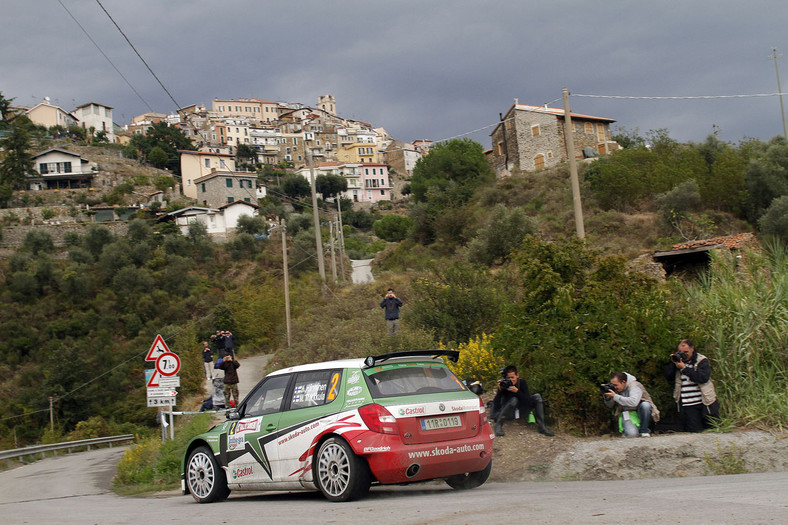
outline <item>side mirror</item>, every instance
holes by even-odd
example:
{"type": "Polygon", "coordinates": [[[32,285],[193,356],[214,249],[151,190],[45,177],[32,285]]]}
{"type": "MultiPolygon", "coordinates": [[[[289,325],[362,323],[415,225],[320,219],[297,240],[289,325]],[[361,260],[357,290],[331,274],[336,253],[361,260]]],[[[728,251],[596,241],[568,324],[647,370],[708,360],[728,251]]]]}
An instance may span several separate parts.
{"type": "Polygon", "coordinates": [[[241,419],[241,417],[237,410],[233,409],[232,410],[228,410],[226,413],[226,419],[229,420],[237,420],[241,419]]]}

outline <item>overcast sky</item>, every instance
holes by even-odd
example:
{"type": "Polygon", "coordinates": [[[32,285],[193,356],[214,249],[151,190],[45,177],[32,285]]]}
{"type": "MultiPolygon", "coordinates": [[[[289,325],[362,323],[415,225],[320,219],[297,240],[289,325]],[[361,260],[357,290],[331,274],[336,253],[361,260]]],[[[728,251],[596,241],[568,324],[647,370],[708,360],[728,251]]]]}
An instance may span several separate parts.
{"type": "Polygon", "coordinates": [[[383,127],[397,140],[444,139],[466,135],[489,148],[491,127],[513,102],[561,107],[561,89],[570,88],[572,111],[616,119],[616,125],[642,132],[665,127],[675,140],[700,142],[718,126],[720,139],[736,142],[748,136],[766,140],[783,132],[779,96],[661,101],[580,97],[581,94],[650,97],[771,94],[778,93],[772,47],[787,55],[780,62],[783,90],[788,93],[788,5],[784,0],[633,2],[434,0],[343,1],[139,0],[57,0],[4,1],[0,13],[0,93],[21,105],[34,105],[46,96],[68,111],[91,100],[113,106],[115,122],[122,125],[145,111],[174,112],[176,105],[150,73],[100,6],[107,10],[180,106],[203,103],[210,108],[212,98],[248,98],[316,104],[318,95],[334,94],[339,115],[383,127]],[[76,22],[85,29],[124,76],[120,76],[76,22]]]}

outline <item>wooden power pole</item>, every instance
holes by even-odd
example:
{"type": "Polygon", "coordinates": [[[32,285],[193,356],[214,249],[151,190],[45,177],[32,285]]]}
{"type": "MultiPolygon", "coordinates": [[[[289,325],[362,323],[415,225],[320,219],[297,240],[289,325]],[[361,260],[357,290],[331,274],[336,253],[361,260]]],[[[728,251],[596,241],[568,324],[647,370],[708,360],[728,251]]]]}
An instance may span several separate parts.
{"type": "Polygon", "coordinates": [[[577,236],[582,240],[585,238],[584,223],[576,160],[574,145],[574,138],[569,101],[569,92],[567,88],[562,88],[565,117],[564,125],[565,127],[564,135],[567,154],[569,162],[571,187],[572,191],[577,236]]]}

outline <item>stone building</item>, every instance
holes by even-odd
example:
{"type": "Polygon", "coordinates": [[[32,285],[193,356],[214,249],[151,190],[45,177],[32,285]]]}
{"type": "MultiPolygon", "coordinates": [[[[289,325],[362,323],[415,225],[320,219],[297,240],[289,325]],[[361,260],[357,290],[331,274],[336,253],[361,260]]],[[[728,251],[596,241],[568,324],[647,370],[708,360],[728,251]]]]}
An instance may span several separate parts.
{"type": "Polygon", "coordinates": [[[257,196],[255,172],[243,172],[215,171],[194,181],[196,192],[196,199],[199,205],[214,208],[218,208],[226,204],[241,201],[249,203],[256,203],[257,196]]]}
{"type": "MultiPolygon", "coordinates": [[[[514,171],[531,172],[555,166],[568,160],[564,135],[564,110],[545,106],[535,106],[519,104],[515,98],[515,103],[510,107],[501,123],[496,126],[491,134],[492,150],[488,158],[491,165],[499,177],[511,175],[514,171]]],[[[610,118],[579,114],[571,112],[575,154],[579,158],[603,155],[619,148],[618,144],[611,139],[610,126],[615,120],[610,118]]]]}

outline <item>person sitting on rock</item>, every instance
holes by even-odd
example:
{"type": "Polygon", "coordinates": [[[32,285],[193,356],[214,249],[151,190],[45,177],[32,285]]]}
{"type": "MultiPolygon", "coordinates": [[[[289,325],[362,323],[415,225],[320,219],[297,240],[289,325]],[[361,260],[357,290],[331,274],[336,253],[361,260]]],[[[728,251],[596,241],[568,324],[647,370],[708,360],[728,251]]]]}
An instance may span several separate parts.
{"type": "Polygon", "coordinates": [[[533,411],[539,433],[550,437],[555,434],[545,426],[543,401],[540,394],[530,394],[526,381],[520,378],[516,367],[512,365],[505,368],[502,372],[503,377],[498,383],[498,390],[493,401],[493,407],[491,418],[495,423],[495,435],[501,437],[505,435],[502,426],[503,422],[508,419],[513,419],[516,410],[520,410],[520,417],[527,422],[529,414],[533,411]]]}

